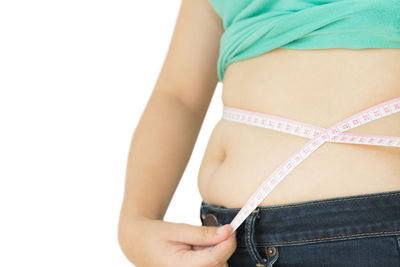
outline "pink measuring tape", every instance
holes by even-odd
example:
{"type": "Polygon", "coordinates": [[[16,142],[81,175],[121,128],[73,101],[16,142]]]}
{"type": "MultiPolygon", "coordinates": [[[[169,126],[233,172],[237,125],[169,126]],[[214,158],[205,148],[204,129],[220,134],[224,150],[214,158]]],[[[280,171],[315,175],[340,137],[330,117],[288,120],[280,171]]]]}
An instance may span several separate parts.
{"type": "Polygon", "coordinates": [[[266,128],[304,137],[312,139],[304,145],[269,175],[253,194],[230,223],[233,229],[232,234],[249,215],[274,188],[281,181],[298,165],[320,146],[325,142],[334,142],[360,144],[400,147],[400,137],[368,135],[364,134],[342,133],[348,130],[377,119],[382,118],[400,111],[400,97],[393,99],[371,107],[339,122],[329,128],[324,128],[305,123],[276,116],[225,106],[223,108],[223,119],[266,128]]]}

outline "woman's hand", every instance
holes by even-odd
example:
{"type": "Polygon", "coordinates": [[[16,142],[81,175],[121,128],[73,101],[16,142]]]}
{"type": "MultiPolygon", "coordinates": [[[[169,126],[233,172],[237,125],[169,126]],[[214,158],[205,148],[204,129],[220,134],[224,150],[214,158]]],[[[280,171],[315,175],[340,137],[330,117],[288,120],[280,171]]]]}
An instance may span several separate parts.
{"type": "Polygon", "coordinates": [[[138,267],[197,267],[228,267],[227,261],[234,252],[236,248],[236,231],[231,235],[232,228],[229,224],[221,226],[222,232],[217,234],[218,227],[214,226],[199,226],[182,223],[167,222],[160,220],[156,220],[143,217],[139,219],[120,219],[119,232],[118,238],[121,249],[127,258],[138,267]],[[211,250],[206,248],[212,246],[211,250]]]}

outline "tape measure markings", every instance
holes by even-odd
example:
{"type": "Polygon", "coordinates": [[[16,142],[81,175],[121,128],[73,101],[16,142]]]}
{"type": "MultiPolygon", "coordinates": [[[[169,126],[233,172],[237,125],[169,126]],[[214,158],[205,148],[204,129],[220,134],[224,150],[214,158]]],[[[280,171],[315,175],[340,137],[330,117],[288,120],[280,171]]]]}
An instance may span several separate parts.
{"type": "MultiPolygon", "coordinates": [[[[277,116],[259,113],[247,115],[243,115],[243,113],[249,113],[249,111],[237,109],[232,107],[224,106],[222,117],[226,120],[237,122],[239,119],[241,123],[282,132],[308,138],[314,138],[319,134],[328,129],[313,125],[292,120],[285,119],[277,116]],[[279,124],[280,121],[284,121],[284,123],[279,124]]],[[[400,147],[400,137],[392,136],[381,136],[369,134],[345,133],[340,133],[339,135],[327,140],[327,142],[346,143],[360,144],[384,146],[400,147]]]]}

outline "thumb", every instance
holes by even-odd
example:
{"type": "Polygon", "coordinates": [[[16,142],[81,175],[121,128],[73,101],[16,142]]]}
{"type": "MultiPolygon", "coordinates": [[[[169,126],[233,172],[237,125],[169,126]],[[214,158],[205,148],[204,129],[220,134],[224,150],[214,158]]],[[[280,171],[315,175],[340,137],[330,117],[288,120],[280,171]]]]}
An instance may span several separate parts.
{"type": "Polygon", "coordinates": [[[208,246],[217,244],[226,239],[230,236],[233,230],[232,226],[230,224],[226,224],[218,227],[216,226],[200,226],[192,225],[184,223],[180,223],[179,236],[174,240],[193,245],[204,246],[208,246]]]}

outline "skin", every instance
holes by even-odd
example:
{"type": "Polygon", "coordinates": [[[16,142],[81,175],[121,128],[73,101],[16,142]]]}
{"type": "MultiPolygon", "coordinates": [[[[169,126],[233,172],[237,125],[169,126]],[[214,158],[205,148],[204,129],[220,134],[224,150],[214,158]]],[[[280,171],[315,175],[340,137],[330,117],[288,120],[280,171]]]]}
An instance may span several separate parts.
{"type": "MultiPolygon", "coordinates": [[[[340,48],[336,49],[300,50],[280,48],[259,56],[230,64],[226,70],[221,97],[224,105],[275,115],[327,128],[347,117],[372,106],[400,96],[400,49],[375,49],[353,50],[340,48]]],[[[230,208],[241,208],[262,182],[283,162],[306,143],[309,139],[262,128],[221,119],[215,126],[212,133],[198,173],[199,190],[204,201],[230,208]]],[[[283,204],[337,197],[400,190],[400,151],[397,147],[335,143],[324,143],[281,181],[260,204],[261,206],[283,204]]],[[[349,130],[348,133],[354,133],[390,136],[400,136],[400,113],[396,113],[349,130]]]]}
{"type": "MultiPolygon", "coordinates": [[[[236,249],[236,239],[228,227],[222,235],[217,236],[216,227],[171,223],[162,220],[189,159],[218,81],[216,66],[218,57],[220,36],[223,32],[222,21],[206,0],[181,0],[181,5],[168,52],[149,100],[132,137],[127,166],[125,189],[118,228],[118,240],[122,250],[128,259],[138,267],[167,266],[228,266],[226,262],[236,249]],[[206,246],[215,246],[210,250],[205,250],[206,246]]],[[[222,100],[224,105],[280,116],[309,123],[323,127],[328,127],[345,118],[373,105],[400,96],[400,49],[375,49],[353,50],[340,48],[311,50],[295,50],[279,48],[256,57],[236,62],[227,67],[223,83],[222,100]]],[[[205,202],[233,208],[241,208],[258,186],[277,166],[309,140],[304,138],[275,131],[228,121],[220,120],[215,126],[209,140],[198,174],[198,189],[205,202]]],[[[397,148],[353,144],[325,143],[290,173],[259,205],[283,204],[332,197],[395,190],[400,190],[400,152],[397,148]]],[[[352,129],[347,132],[400,136],[400,114],[397,113],[352,129]]]]}

